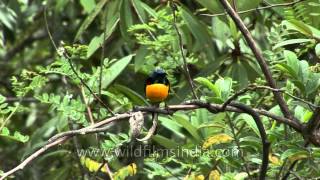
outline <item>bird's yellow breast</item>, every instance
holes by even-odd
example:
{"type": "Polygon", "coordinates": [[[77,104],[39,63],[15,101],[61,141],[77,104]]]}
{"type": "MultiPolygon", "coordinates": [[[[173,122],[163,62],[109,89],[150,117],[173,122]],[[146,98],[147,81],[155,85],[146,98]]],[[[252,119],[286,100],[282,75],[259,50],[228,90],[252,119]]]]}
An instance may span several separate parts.
{"type": "Polygon", "coordinates": [[[160,102],[166,99],[169,93],[169,87],[168,85],[156,83],[157,84],[154,84],[146,85],[146,97],[152,102],[160,102]]]}

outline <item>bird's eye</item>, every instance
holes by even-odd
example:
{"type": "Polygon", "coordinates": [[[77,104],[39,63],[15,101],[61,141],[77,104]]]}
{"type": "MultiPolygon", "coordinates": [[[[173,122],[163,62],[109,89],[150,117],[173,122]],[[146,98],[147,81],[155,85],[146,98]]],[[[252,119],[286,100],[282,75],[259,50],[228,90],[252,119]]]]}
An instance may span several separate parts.
{"type": "Polygon", "coordinates": [[[151,82],[148,78],[148,80],[146,80],[146,84],[149,85],[151,84],[151,82]]]}

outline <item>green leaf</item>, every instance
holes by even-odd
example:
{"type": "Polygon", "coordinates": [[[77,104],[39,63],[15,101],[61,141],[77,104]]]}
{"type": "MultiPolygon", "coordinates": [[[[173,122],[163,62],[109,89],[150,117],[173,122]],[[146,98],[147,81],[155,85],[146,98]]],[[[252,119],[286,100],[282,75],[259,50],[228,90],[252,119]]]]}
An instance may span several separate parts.
{"type": "Polygon", "coordinates": [[[311,37],[309,36],[313,36],[313,34],[311,30],[307,25],[300,21],[295,20],[292,20],[288,21],[283,21],[282,24],[284,26],[289,30],[292,30],[297,31],[305,35],[311,37]]]}
{"type": "Polygon", "coordinates": [[[299,44],[307,42],[314,42],[314,40],[312,39],[289,39],[291,40],[286,40],[279,43],[274,46],[273,49],[276,49],[283,46],[294,44],[299,44]]]}
{"type": "MultiPolygon", "coordinates": [[[[237,62],[233,64],[230,68],[231,68],[231,72],[233,80],[238,82],[239,86],[239,88],[245,88],[248,84],[248,71],[245,66],[244,62],[248,60],[243,60],[239,59],[241,60],[237,60],[237,62]]],[[[248,66],[247,68],[249,68],[248,66]]]]}
{"type": "Polygon", "coordinates": [[[93,38],[91,40],[88,46],[87,57],[88,58],[100,47],[103,42],[103,32],[100,36],[96,36],[93,38]]]}
{"type": "Polygon", "coordinates": [[[95,36],[90,42],[88,46],[87,57],[88,58],[92,56],[97,50],[99,48],[100,48],[103,43],[103,41],[108,39],[114,31],[119,21],[120,20],[118,16],[115,16],[111,18],[113,19],[108,20],[107,24],[106,25],[106,30],[105,34],[103,33],[100,34],[100,36],[95,36]],[[105,35],[105,40],[104,38],[105,35]]]}
{"type": "Polygon", "coordinates": [[[289,75],[293,78],[295,79],[299,78],[297,76],[297,72],[296,72],[288,65],[283,63],[279,63],[278,65],[277,63],[275,67],[280,70],[280,71],[289,75]]]}
{"type": "Polygon", "coordinates": [[[245,121],[252,130],[260,137],[260,134],[257,126],[253,118],[251,118],[253,117],[247,114],[242,114],[240,115],[239,115],[237,119],[241,119],[245,121]]]}
{"type": "Polygon", "coordinates": [[[7,127],[3,127],[1,133],[1,135],[5,136],[9,136],[10,132],[8,128],[7,127]]]}
{"type": "Polygon", "coordinates": [[[179,137],[183,138],[186,136],[181,132],[182,130],[182,126],[178,123],[174,121],[171,119],[164,117],[160,116],[158,117],[160,122],[161,122],[161,126],[165,127],[166,128],[172,132],[178,135],[179,137]]]}
{"type": "Polygon", "coordinates": [[[284,54],[285,59],[287,62],[287,66],[288,64],[287,68],[292,76],[297,79],[298,77],[300,65],[298,64],[300,64],[298,59],[297,58],[296,54],[290,51],[286,50],[285,49],[284,54]],[[292,68],[292,72],[291,70],[292,68]],[[291,68],[288,68],[289,67],[291,68]]]}
{"type": "Polygon", "coordinates": [[[216,51],[212,44],[212,39],[208,32],[207,27],[202,24],[188,9],[180,5],[179,10],[184,21],[194,37],[195,37],[199,44],[201,44],[201,47],[207,47],[203,49],[205,50],[208,57],[208,58],[213,59],[214,59],[214,52],[216,51]]]}
{"type": "Polygon", "coordinates": [[[80,3],[87,13],[89,13],[94,9],[96,5],[95,0],[80,0],[80,3]]]}
{"type": "Polygon", "coordinates": [[[122,2],[120,8],[120,29],[123,39],[125,39],[128,43],[130,40],[130,36],[127,30],[132,26],[133,22],[132,18],[133,16],[131,11],[131,7],[129,2],[131,2],[128,0],[122,0],[122,2]]]}
{"type": "Polygon", "coordinates": [[[220,89],[221,94],[221,98],[224,100],[228,99],[230,92],[231,94],[232,86],[232,79],[228,77],[224,78],[220,78],[216,81],[215,85],[220,89]]]}
{"type": "Polygon", "coordinates": [[[0,104],[5,102],[6,101],[6,97],[4,97],[1,93],[0,96],[0,104]]]}
{"type": "Polygon", "coordinates": [[[139,0],[132,0],[132,4],[141,22],[145,23],[147,21],[147,17],[144,9],[142,5],[142,2],[139,0]]]}
{"type": "Polygon", "coordinates": [[[196,1],[211,12],[214,13],[221,13],[223,12],[223,8],[218,1],[204,0],[196,0],[196,1]]]}
{"type": "Polygon", "coordinates": [[[137,71],[143,66],[145,62],[145,58],[148,54],[149,52],[147,46],[141,46],[136,53],[136,55],[134,59],[135,59],[135,65],[134,63],[135,67],[134,65],[135,72],[139,72],[137,71]]]}
{"type": "Polygon", "coordinates": [[[186,118],[185,116],[177,114],[176,114],[171,118],[174,120],[178,123],[190,133],[195,140],[197,140],[197,142],[200,142],[202,138],[200,136],[198,132],[196,127],[191,124],[186,118]]]}
{"type": "Polygon", "coordinates": [[[212,19],[212,31],[214,36],[223,42],[225,42],[230,36],[231,35],[230,30],[228,25],[217,17],[213,18],[212,19]]]}
{"type": "Polygon", "coordinates": [[[2,4],[0,4],[0,24],[2,24],[8,28],[8,29],[13,30],[14,30],[14,29],[16,22],[17,15],[16,14],[13,10],[8,7],[10,6],[2,6],[2,4]]]}
{"type": "Polygon", "coordinates": [[[299,159],[308,157],[309,154],[308,151],[294,148],[292,148],[287,150],[281,154],[281,160],[284,160],[288,158],[295,158],[293,159],[299,158],[299,159]]]}
{"type": "Polygon", "coordinates": [[[218,86],[214,84],[209,80],[207,78],[201,77],[197,77],[199,78],[194,79],[195,81],[204,86],[210,89],[212,93],[213,93],[215,97],[221,98],[221,92],[218,86]]]}
{"type": "Polygon", "coordinates": [[[25,136],[20,133],[21,132],[15,131],[13,136],[16,140],[24,143],[28,141],[29,140],[29,136],[25,136]]]}
{"type": "Polygon", "coordinates": [[[143,7],[146,12],[154,18],[158,17],[157,16],[157,14],[155,10],[143,2],[140,2],[141,6],[143,7]]]}
{"type": "Polygon", "coordinates": [[[153,137],[152,135],[152,140],[153,140],[162,146],[169,149],[174,149],[178,147],[179,145],[175,142],[172,140],[160,135],[154,135],[153,137]]]}
{"type": "Polygon", "coordinates": [[[318,56],[319,59],[320,57],[320,43],[318,43],[315,47],[315,51],[317,56],[318,56]]]}
{"type": "Polygon", "coordinates": [[[84,32],[94,20],[96,17],[100,12],[104,6],[108,1],[109,0],[100,0],[99,2],[91,13],[89,14],[81,25],[74,39],[74,41],[77,41],[84,32]]]}
{"type": "Polygon", "coordinates": [[[102,87],[106,88],[107,87],[116,79],[127,66],[130,62],[132,59],[133,55],[129,55],[117,61],[113,64],[106,70],[104,72],[102,79],[102,87]]]}
{"type": "Polygon", "coordinates": [[[10,135],[10,131],[7,127],[3,127],[1,131],[0,136],[2,136],[16,141],[24,143],[28,141],[29,140],[29,136],[25,136],[20,133],[21,132],[15,131],[13,135],[10,135]]]}
{"type": "Polygon", "coordinates": [[[150,106],[149,102],[143,97],[139,94],[131,89],[125,86],[117,84],[115,84],[114,87],[115,89],[126,96],[131,100],[133,104],[138,105],[143,105],[150,106]]]}
{"type": "Polygon", "coordinates": [[[260,137],[251,136],[247,136],[239,139],[242,147],[247,148],[245,149],[252,148],[256,150],[260,148],[261,146],[261,141],[260,137]]]}

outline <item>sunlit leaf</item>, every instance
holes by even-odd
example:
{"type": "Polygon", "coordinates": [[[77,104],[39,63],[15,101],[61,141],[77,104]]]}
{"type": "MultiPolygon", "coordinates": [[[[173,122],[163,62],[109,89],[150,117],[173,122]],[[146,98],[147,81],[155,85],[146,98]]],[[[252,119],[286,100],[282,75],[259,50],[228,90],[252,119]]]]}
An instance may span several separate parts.
{"type": "Polygon", "coordinates": [[[128,178],[130,176],[134,176],[137,172],[137,165],[134,163],[132,163],[127,166],[120,169],[113,175],[114,180],[122,180],[128,178]]]}
{"type": "Polygon", "coordinates": [[[202,146],[203,149],[208,149],[210,146],[223,143],[227,143],[233,140],[234,139],[230,136],[226,134],[219,134],[211,136],[210,137],[206,139],[202,146]]]}
{"type": "Polygon", "coordinates": [[[79,39],[84,32],[94,20],[96,17],[100,12],[104,6],[108,1],[109,0],[101,0],[87,17],[81,25],[74,39],[76,42],[79,39]]]}
{"type": "Polygon", "coordinates": [[[111,67],[104,71],[103,77],[102,80],[102,87],[108,87],[121,73],[127,66],[130,62],[132,59],[133,55],[129,55],[120,59],[113,64],[112,63],[111,67]]]}

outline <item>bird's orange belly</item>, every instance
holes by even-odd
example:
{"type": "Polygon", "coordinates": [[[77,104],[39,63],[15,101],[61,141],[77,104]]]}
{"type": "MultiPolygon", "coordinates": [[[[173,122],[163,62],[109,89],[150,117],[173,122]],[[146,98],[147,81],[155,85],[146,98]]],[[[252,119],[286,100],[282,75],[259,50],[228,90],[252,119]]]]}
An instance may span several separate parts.
{"type": "Polygon", "coordinates": [[[151,100],[149,101],[156,102],[160,102],[166,99],[169,93],[169,86],[168,86],[164,84],[151,84],[146,86],[146,97],[151,100]]]}

